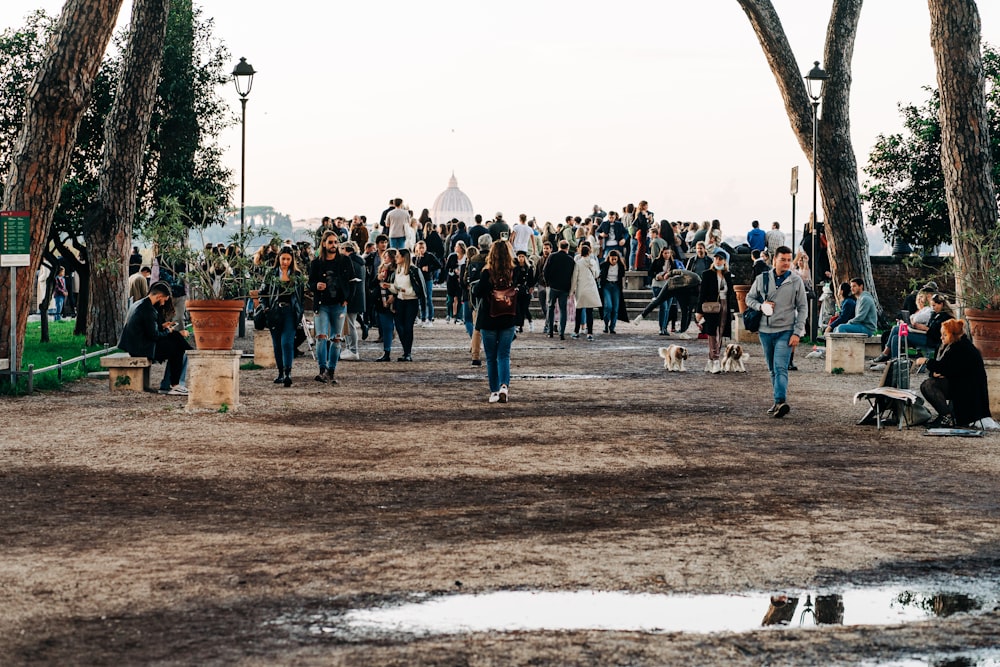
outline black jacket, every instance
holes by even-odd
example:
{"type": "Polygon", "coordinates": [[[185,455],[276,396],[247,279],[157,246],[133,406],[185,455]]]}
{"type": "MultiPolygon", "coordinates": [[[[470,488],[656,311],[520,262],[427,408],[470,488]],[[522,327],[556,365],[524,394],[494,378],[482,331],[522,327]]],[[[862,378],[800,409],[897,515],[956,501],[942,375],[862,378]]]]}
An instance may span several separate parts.
{"type": "Polygon", "coordinates": [[[957,425],[967,425],[980,419],[991,416],[988,393],[988,382],[983,360],[979,351],[967,336],[962,336],[958,341],[940,351],[938,358],[927,361],[928,372],[939,374],[948,379],[948,397],[952,404],[952,409],[957,425]]]}
{"type": "MultiPolygon", "coordinates": [[[[717,273],[713,268],[703,272],[701,278],[700,296],[695,310],[704,316],[702,332],[710,336],[715,335],[720,324],[720,313],[703,313],[701,304],[707,302],[719,302],[719,282],[717,273]]],[[[725,321],[721,323],[723,327],[723,336],[728,338],[732,337],[732,314],[737,311],[735,291],[735,276],[727,270],[724,275],[727,288],[727,296],[726,300],[727,316],[725,321]]]]}
{"type": "Polygon", "coordinates": [[[562,291],[569,292],[571,288],[573,272],[575,268],[575,261],[567,252],[559,251],[551,254],[545,263],[544,272],[544,276],[545,284],[550,288],[562,291]]]}
{"type": "Polygon", "coordinates": [[[352,253],[346,256],[352,261],[353,277],[349,284],[347,312],[352,313],[358,313],[365,312],[366,298],[366,280],[367,274],[366,265],[364,259],[356,253],[352,253]]]}
{"type": "Polygon", "coordinates": [[[343,254],[339,253],[331,259],[316,258],[311,263],[308,281],[309,287],[314,296],[314,306],[342,304],[348,301],[350,297],[351,281],[354,276],[353,262],[343,254]],[[322,291],[318,290],[317,284],[321,282],[326,283],[326,289],[322,291]]]}
{"type": "Polygon", "coordinates": [[[134,357],[144,357],[154,360],[155,354],[155,347],[157,340],[169,335],[169,331],[159,326],[159,312],[147,296],[134,304],[129,312],[125,326],[118,342],[117,347],[134,357]]]}
{"type": "MultiPolygon", "coordinates": [[[[490,315],[488,306],[478,307],[475,328],[479,330],[502,330],[516,327],[516,315],[494,317],[490,315]]],[[[493,286],[488,269],[484,268],[479,279],[474,285],[472,291],[472,299],[481,302],[488,297],[493,290],[493,286]]]]}

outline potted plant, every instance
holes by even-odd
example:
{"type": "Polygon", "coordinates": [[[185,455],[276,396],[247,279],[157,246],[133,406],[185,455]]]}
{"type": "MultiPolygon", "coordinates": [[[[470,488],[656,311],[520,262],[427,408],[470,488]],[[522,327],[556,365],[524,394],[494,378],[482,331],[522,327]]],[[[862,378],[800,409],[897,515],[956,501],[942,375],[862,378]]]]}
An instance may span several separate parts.
{"type": "Polygon", "coordinates": [[[270,236],[269,230],[257,228],[238,231],[231,235],[226,249],[222,252],[205,245],[204,228],[222,218],[213,198],[194,193],[191,197],[190,206],[186,208],[173,196],[161,200],[158,211],[146,226],[144,235],[158,247],[162,257],[177,268],[178,278],[187,285],[188,295],[186,308],[190,315],[197,348],[201,350],[228,350],[233,348],[238,323],[251,292],[261,283],[260,271],[246,251],[250,242],[257,238],[270,236]],[[192,244],[191,231],[197,239],[192,244]]]}
{"type": "Polygon", "coordinates": [[[973,342],[980,351],[984,359],[1000,360],[1000,225],[984,235],[978,234],[968,237],[979,250],[976,261],[968,263],[961,277],[961,292],[960,301],[969,324],[973,342]]]}

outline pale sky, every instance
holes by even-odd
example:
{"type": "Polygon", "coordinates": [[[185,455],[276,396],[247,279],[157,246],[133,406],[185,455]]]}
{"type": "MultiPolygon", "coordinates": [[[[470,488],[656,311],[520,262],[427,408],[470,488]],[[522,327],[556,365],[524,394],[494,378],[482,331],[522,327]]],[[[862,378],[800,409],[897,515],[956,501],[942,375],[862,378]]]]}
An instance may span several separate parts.
{"type": "MultiPolygon", "coordinates": [[[[296,219],[361,213],[377,218],[389,198],[400,195],[417,213],[446,188],[452,170],[478,212],[489,218],[499,209],[511,220],[521,211],[542,221],[586,214],[596,202],[609,210],[646,198],[658,218],[688,220],[721,219],[726,235],[745,232],[751,219],[791,221],[790,169],[801,168],[796,224],[800,230],[811,208],[811,169],[793,136],[777,88],[749,22],[735,0],[510,1],[495,3],[442,0],[333,3],[292,0],[255,6],[233,0],[201,0],[201,6],[236,61],[243,55],[258,71],[247,107],[247,205],[270,205],[296,219]]],[[[902,125],[896,104],[927,99],[920,86],[936,84],[925,0],[869,0],[862,11],[853,64],[851,100],[852,136],[860,167],[864,165],[877,134],[898,131],[902,125]]],[[[817,0],[774,0],[803,75],[821,58],[831,3],[817,0]]],[[[17,26],[32,8],[58,12],[62,0],[3,0],[0,26],[17,26]]],[[[979,2],[985,41],[1000,45],[1000,2],[979,2]]],[[[234,198],[238,204],[240,140],[238,125],[220,137],[238,184],[234,198]]],[[[239,100],[231,84],[221,92],[238,113],[239,100]]]]}

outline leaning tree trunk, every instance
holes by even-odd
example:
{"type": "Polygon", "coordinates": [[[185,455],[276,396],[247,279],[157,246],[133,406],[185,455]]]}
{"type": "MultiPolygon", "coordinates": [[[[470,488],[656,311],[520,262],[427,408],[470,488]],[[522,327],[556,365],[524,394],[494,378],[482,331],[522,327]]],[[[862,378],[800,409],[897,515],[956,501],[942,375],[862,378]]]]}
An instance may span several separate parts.
{"type": "MultiPolygon", "coordinates": [[[[851,142],[849,111],[852,57],[862,0],[834,0],[824,48],[824,66],[830,78],[826,82],[817,132],[817,171],[828,243],[828,251],[833,280],[839,283],[856,276],[864,278],[867,288],[878,302],[861,206],[857,163],[851,142]]],[[[737,0],[752,24],[768,63],[776,79],[794,133],[808,160],[812,163],[812,102],[807,93],[802,73],[789,44],[778,16],[770,0],[737,0]]]]}
{"type": "MultiPolygon", "coordinates": [[[[956,276],[985,276],[999,268],[985,265],[992,253],[984,252],[979,246],[999,221],[991,169],[992,161],[985,98],[984,76],[981,54],[981,20],[974,0],[928,0],[931,19],[931,42],[934,53],[940,94],[941,160],[953,240],[956,276]]],[[[962,302],[963,280],[956,280],[956,285],[962,302]]]]}
{"type": "Polygon", "coordinates": [[[137,0],[133,6],[130,36],[113,105],[105,121],[104,153],[99,178],[99,199],[89,222],[86,243],[89,264],[93,269],[89,289],[89,310],[87,344],[115,341],[124,327],[128,296],[127,265],[144,152],[159,80],[170,0],[137,0]]]}
{"type": "MultiPolygon", "coordinates": [[[[23,126],[12,151],[11,165],[0,209],[31,211],[30,266],[18,269],[17,312],[16,334],[18,355],[14,367],[20,366],[31,295],[31,284],[41,261],[43,247],[47,242],[54,214],[70,163],[81,119],[89,104],[94,81],[113,30],[123,0],[67,0],[50,41],[45,57],[28,91],[23,126]]],[[[10,325],[8,317],[0,318],[0,357],[9,356],[10,325]]],[[[0,271],[0,302],[5,309],[10,299],[9,271],[0,271]]]]}

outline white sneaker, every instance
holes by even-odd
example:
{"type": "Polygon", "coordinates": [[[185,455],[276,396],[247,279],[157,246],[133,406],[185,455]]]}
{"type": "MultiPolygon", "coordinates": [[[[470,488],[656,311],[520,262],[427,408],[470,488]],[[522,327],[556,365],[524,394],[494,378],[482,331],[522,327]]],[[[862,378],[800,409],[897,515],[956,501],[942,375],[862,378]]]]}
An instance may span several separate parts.
{"type": "Polygon", "coordinates": [[[632,320],[632,324],[635,325],[639,325],[643,320],[644,319],[642,315],[640,315],[642,314],[638,315],[632,320]]]}
{"type": "Polygon", "coordinates": [[[712,372],[713,364],[712,360],[708,360],[705,367],[704,372],[706,373],[710,373],[712,372]]]}
{"type": "Polygon", "coordinates": [[[167,395],[180,396],[185,396],[189,394],[188,389],[182,385],[177,385],[172,387],[167,393],[167,395]]]}
{"type": "Polygon", "coordinates": [[[688,340],[692,339],[692,335],[685,333],[679,333],[674,336],[678,339],[684,340],[688,340]]]}
{"type": "Polygon", "coordinates": [[[347,350],[343,350],[340,355],[340,360],[359,360],[359,355],[353,351],[347,350]]]}
{"type": "Polygon", "coordinates": [[[445,319],[446,324],[450,324],[452,320],[453,319],[449,316],[445,319]]]}
{"type": "Polygon", "coordinates": [[[499,401],[502,403],[507,403],[509,399],[509,389],[507,385],[501,385],[499,393],[499,401]]]}
{"type": "Polygon", "coordinates": [[[533,321],[529,321],[528,325],[528,329],[529,333],[534,333],[534,326],[533,321]]]}
{"type": "Polygon", "coordinates": [[[433,328],[433,322],[429,320],[428,320],[423,323],[423,327],[426,328],[433,328]]]}
{"type": "Polygon", "coordinates": [[[498,392],[492,392],[489,397],[488,402],[492,404],[492,403],[496,403],[500,402],[500,393],[498,392]]]}
{"type": "Polygon", "coordinates": [[[718,360],[716,360],[712,362],[712,369],[710,372],[714,374],[717,374],[721,372],[721,362],[718,360]]]}

